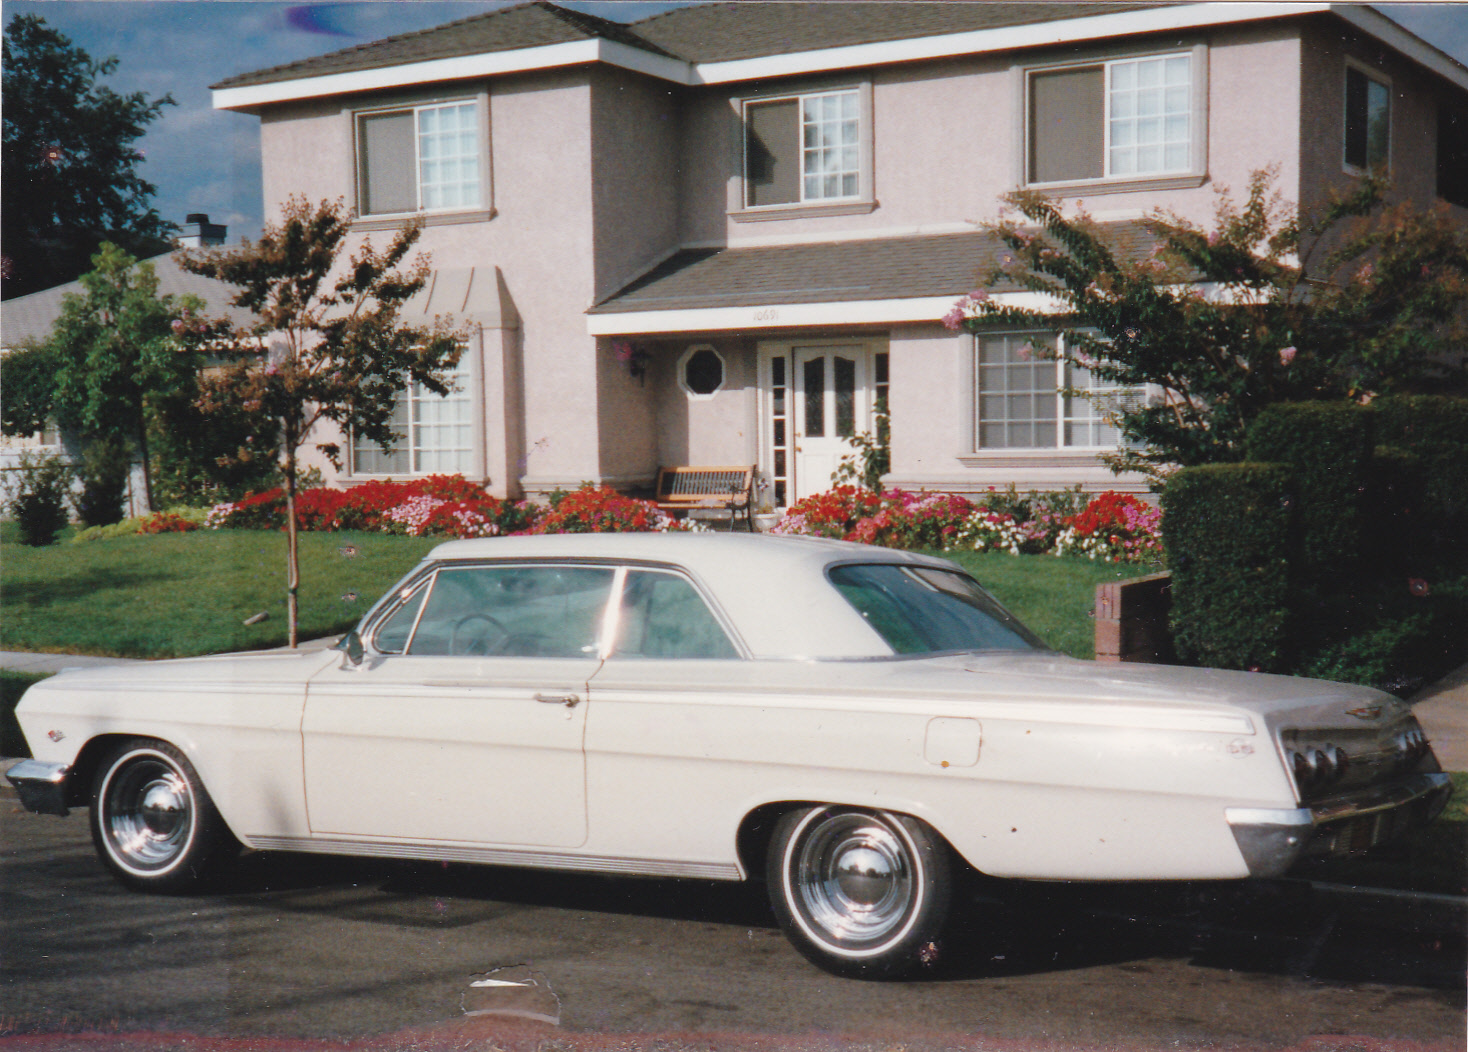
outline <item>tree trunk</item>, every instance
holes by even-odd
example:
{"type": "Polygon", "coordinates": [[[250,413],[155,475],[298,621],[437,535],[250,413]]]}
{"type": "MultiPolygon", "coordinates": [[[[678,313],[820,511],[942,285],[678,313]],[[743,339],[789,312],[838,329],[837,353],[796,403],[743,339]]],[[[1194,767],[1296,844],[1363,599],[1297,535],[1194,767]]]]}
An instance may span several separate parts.
{"type": "Polygon", "coordinates": [[[288,592],[287,596],[288,646],[293,649],[298,646],[298,596],[299,582],[298,533],[296,512],[297,479],[295,446],[292,435],[287,435],[286,478],[286,519],[288,550],[288,592]]]}
{"type": "Polygon", "coordinates": [[[157,510],[154,498],[151,475],[150,456],[146,432],[146,424],[140,413],[138,428],[138,446],[143,478],[144,498],[146,512],[150,514],[157,510]]]}

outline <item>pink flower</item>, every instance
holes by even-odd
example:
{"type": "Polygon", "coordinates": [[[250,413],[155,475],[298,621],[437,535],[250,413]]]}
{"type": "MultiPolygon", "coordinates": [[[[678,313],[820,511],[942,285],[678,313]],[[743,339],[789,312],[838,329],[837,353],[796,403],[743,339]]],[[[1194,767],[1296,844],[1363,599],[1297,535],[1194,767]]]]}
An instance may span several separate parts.
{"type": "Polygon", "coordinates": [[[990,295],[985,289],[978,289],[969,293],[967,297],[972,303],[978,303],[986,301],[990,299],[990,295]]]}
{"type": "Polygon", "coordinates": [[[1296,347],[1292,346],[1282,348],[1279,352],[1279,358],[1281,365],[1288,366],[1295,359],[1297,352],[1296,347]]]}
{"type": "Polygon", "coordinates": [[[950,330],[958,330],[961,326],[964,319],[963,311],[961,305],[955,305],[942,319],[943,324],[950,330]]]}

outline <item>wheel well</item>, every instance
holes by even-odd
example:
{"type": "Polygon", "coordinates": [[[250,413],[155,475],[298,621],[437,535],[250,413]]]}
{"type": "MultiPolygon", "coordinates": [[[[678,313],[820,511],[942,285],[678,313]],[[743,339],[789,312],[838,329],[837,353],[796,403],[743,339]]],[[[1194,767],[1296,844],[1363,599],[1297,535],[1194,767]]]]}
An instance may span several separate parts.
{"type": "Polygon", "coordinates": [[[92,785],[98,767],[105,756],[122,742],[134,739],[136,735],[120,734],[105,734],[89,740],[79,752],[71,767],[66,802],[68,806],[79,807],[89,805],[92,785]]]}
{"type": "Polygon", "coordinates": [[[752,880],[763,880],[769,845],[780,818],[790,811],[812,805],[811,801],[783,801],[766,804],[756,808],[747,814],[741,822],[738,830],[736,844],[739,859],[752,880]]]}
{"type": "MultiPolygon", "coordinates": [[[[747,814],[741,822],[738,830],[736,844],[739,859],[751,879],[763,879],[769,846],[777,824],[784,814],[800,808],[830,804],[831,801],[793,800],[768,803],[756,808],[747,814]]],[[[956,870],[969,872],[976,876],[981,876],[980,872],[955,849],[941,831],[929,826],[934,834],[947,848],[956,870]]],[[[867,809],[871,805],[851,805],[867,809]]],[[[908,812],[892,812],[904,814],[908,812]]]]}

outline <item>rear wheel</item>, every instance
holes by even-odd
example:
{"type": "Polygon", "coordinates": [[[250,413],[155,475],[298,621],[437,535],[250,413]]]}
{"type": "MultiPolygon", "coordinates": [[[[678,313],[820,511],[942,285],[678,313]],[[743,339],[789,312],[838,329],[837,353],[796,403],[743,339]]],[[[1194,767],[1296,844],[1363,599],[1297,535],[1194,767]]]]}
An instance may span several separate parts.
{"type": "Polygon", "coordinates": [[[93,784],[90,815],[91,832],[99,857],[121,882],[142,890],[171,893],[193,890],[206,884],[239,847],[220,817],[196,772],[181,752],[168,743],[152,739],[132,739],[114,750],[101,764],[93,784]]]}
{"type": "Polygon", "coordinates": [[[771,903],[787,936],[810,961],[834,973],[859,978],[894,978],[935,960],[951,897],[951,868],[948,847],[930,827],[911,816],[842,806],[819,806],[788,813],[778,823],[766,864],[771,903]]]}

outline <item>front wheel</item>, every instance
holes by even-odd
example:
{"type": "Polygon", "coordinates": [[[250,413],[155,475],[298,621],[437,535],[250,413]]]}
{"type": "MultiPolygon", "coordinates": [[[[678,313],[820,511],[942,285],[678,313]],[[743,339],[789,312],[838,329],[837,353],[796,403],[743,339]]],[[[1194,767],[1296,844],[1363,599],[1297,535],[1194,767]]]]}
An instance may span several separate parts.
{"type": "Polygon", "coordinates": [[[947,918],[951,894],[949,848],[929,826],[910,816],[841,806],[819,806],[787,813],[777,825],[766,866],[771,903],[786,935],[810,961],[835,974],[870,979],[895,978],[937,958],[938,940],[947,918]]]}
{"type": "Polygon", "coordinates": [[[122,883],[147,891],[174,893],[197,889],[206,883],[239,847],[218,814],[197,773],[181,752],[166,742],[150,739],[133,739],[113,751],[99,767],[91,795],[90,824],[94,844],[101,860],[122,883]]]}

